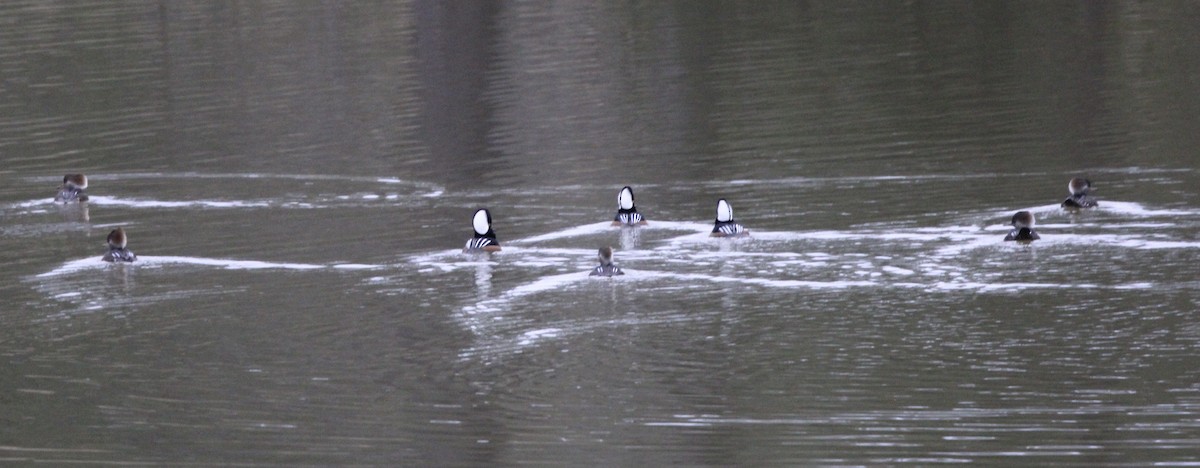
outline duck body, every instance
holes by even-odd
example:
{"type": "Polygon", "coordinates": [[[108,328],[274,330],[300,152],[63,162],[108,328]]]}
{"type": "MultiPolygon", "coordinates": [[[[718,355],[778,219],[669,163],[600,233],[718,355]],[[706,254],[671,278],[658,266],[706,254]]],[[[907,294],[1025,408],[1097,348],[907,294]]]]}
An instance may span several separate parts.
{"type": "Polygon", "coordinates": [[[636,226],[648,224],[642,215],[634,209],[626,210],[623,209],[619,210],[613,222],[613,226],[636,226]]]}
{"type": "Polygon", "coordinates": [[[130,263],[136,261],[136,255],[126,247],[127,243],[127,237],[123,229],[119,227],[109,233],[106,240],[109,251],[102,258],[103,261],[113,263],[130,263]]]}
{"type": "Polygon", "coordinates": [[[1073,195],[1063,201],[1060,206],[1066,209],[1084,209],[1097,207],[1099,205],[1097,200],[1093,197],[1086,195],[1077,196],[1073,195]]]}
{"type": "Polygon", "coordinates": [[[126,248],[122,248],[118,249],[110,249],[101,260],[112,263],[131,263],[137,260],[136,256],[133,252],[126,248]]]}
{"type": "Polygon", "coordinates": [[[1018,229],[1014,229],[1007,234],[1004,240],[1006,241],[1029,242],[1040,239],[1040,236],[1030,228],[1020,228],[1018,229]]]}
{"type": "Polygon", "coordinates": [[[1077,210],[1097,207],[1099,204],[1096,198],[1090,195],[1092,188],[1090,180],[1083,178],[1073,178],[1068,185],[1070,196],[1063,201],[1060,206],[1065,209],[1077,210]]]}
{"type": "Polygon", "coordinates": [[[749,231],[742,225],[733,221],[726,222],[716,222],[713,230],[710,235],[712,237],[734,237],[748,235],[749,231]]]}
{"type": "Polygon", "coordinates": [[[588,276],[596,276],[609,277],[622,275],[626,274],[620,268],[613,265],[602,265],[594,268],[588,276]]]}

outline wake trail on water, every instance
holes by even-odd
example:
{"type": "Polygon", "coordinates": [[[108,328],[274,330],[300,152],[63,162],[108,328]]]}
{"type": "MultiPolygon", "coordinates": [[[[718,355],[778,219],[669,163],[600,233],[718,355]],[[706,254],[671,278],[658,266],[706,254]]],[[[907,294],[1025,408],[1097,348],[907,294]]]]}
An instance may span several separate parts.
{"type": "Polygon", "coordinates": [[[215,267],[230,270],[294,270],[298,271],[313,270],[361,270],[387,268],[389,265],[357,264],[352,263],[316,264],[277,262],[180,256],[139,256],[134,263],[112,263],[103,261],[100,256],[69,261],[50,271],[36,275],[35,278],[47,278],[68,275],[85,271],[114,267],[137,268],[159,268],[174,265],[189,265],[215,267]]]}
{"type": "MultiPolygon", "coordinates": [[[[131,172],[127,173],[107,173],[89,174],[89,180],[96,181],[153,179],[184,179],[188,180],[209,179],[293,180],[298,181],[329,181],[359,183],[375,183],[391,185],[406,185],[428,189],[432,191],[444,191],[443,187],[436,183],[392,177],[314,174],[246,173],[210,173],[188,172],[131,172]]],[[[59,177],[33,177],[31,181],[51,184],[57,182],[59,177]]]]}
{"type": "MultiPolygon", "coordinates": [[[[609,222],[588,223],[515,239],[500,254],[468,260],[458,251],[444,251],[410,257],[411,262],[447,271],[488,264],[486,295],[459,308],[463,322],[483,339],[474,351],[485,352],[491,343],[507,350],[568,336],[577,326],[569,320],[553,324],[496,326],[519,318],[528,304],[554,304],[559,295],[573,303],[595,293],[594,283],[624,291],[614,301],[681,289],[746,291],[763,290],[806,292],[905,289],[934,294],[1006,294],[1026,290],[1155,290],[1187,288],[1189,283],[1127,279],[1110,282],[1081,280],[1068,274],[1062,281],[1038,281],[1039,276],[1016,280],[1021,275],[1003,267],[1016,254],[1034,262],[1038,251],[1053,252],[1081,246],[1095,248],[1138,251],[1200,248],[1200,241],[1172,236],[1172,230],[1189,227],[1200,210],[1152,208],[1135,202],[1101,201],[1101,207],[1084,213],[1067,212],[1056,203],[1021,208],[1053,221],[1036,225],[1042,238],[1030,245],[1003,241],[1004,234],[1013,228],[1006,222],[1015,210],[985,210],[958,216],[945,225],[920,227],[881,224],[843,229],[795,230],[755,229],[752,220],[740,220],[752,230],[749,237],[728,239],[708,237],[712,225],[707,222],[657,220],[642,228],[613,228],[609,222]],[[590,248],[546,248],[539,243],[582,240],[591,244],[594,237],[626,235],[631,232],[649,234],[630,248],[617,250],[616,260],[626,273],[622,277],[598,279],[587,276],[596,252],[590,248]],[[502,276],[505,268],[553,270],[493,295],[490,288],[492,275],[502,276]]],[[[1049,269],[1047,279],[1062,276],[1049,269]]],[[[1027,269],[1032,265],[1015,265],[1016,270],[1027,269]]]]}

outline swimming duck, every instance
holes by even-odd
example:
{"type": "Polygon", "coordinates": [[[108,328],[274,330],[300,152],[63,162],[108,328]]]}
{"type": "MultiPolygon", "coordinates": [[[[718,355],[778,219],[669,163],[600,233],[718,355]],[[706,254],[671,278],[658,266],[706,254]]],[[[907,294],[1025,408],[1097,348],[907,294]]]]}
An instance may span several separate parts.
{"type": "Polygon", "coordinates": [[[710,235],[712,237],[727,237],[748,235],[749,231],[743,226],[734,221],[732,208],[725,199],[719,199],[718,202],[716,219],[713,230],[710,235]]]}
{"type": "Polygon", "coordinates": [[[492,220],[490,213],[487,209],[480,209],[475,212],[472,219],[472,223],[474,231],[474,236],[465,243],[464,252],[491,252],[500,251],[501,247],[491,226],[492,220]]]}
{"type": "Polygon", "coordinates": [[[110,232],[107,237],[107,243],[109,250],[101,260],[108,262],[121,263],[134,262],[137,256],[131,251],[126,248],[127,238],[123,228],[119,227],[110,232]]]}
{"type": "Polygon", "coordinates": [[[1095,198],[1091,196],[1092,188],[1092,181],[1082,178],[1073,178],[1067,185],[1067,189],[1071,195],[1062,201],[1062,208],[1077,210],[1087,208],[1095,208],[1100,205],[1095,198]]]}
{"type": "Polygon", "coordinates": [[[1035,222],[1034,216],[1029,211],[1019,211],[1012,216],[1011,221],[1011,225],[1015,228],[1007,234],[1003,241],[1015,241],[1028,243],[1041,238],[1033,229],[1035,222]]]}
{"type": "Polygon", "coordinates": [[[637,211],[634,201],[634,195],[630,186],[624,186],[618,195],[618,211],[612,223],[613,226],[631,226],[644,225],[648,224],[642,215],[637,211]]]}
{"type": "Polygon", "coordinates": [[[88,185],[87,177],[83,174],[69,174],[63,176],[63,181],[55,197],[55,202],[68,203],[74,201],[83,202],[88,200],[88,196],[84,192],[88,185]]]}
{"type": "Polygon", "coordinates": [[[595,267],[591,272],[589,276],[601,276],[610,277],[618,275],[624,275],[624,272],[618,267],[613,264],[612,257],[612,251],[611,247],[603,247],[599,249],[597,258],[599,262],[599,266],[595,267]]]}
{"type": "Polygon", "coordinates": [[[1062,202],[1061,207],[1068,209],[1077,209],[1090,208],[1098,206],[1098,202],[1094,197],[1090,196],[1091,186],[1090,180],[1083,178],[1072,178],[1069,183],[1068,188],[1071,195],[1062,202]]]}

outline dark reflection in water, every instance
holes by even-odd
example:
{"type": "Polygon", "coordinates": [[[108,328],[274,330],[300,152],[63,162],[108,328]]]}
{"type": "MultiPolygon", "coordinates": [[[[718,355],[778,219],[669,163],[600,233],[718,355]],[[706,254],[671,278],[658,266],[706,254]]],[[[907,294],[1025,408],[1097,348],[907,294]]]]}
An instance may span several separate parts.
{"type": "Polygon", "coordinates": [[[1198,464],[1197,288],[1200,214],[1196,77],[1200,72],[1200,6],[1194,3],[802,2],[582,2],[27,2],[0,4],[0,381],[0,459],[16,462],[282,465],[870,465],[966,463],[1109,466],[1198,464]],[[504,251],[494,255],[462,256],[474,208],[490,207],[504,251]],[[608,226],[621,186],[633,185],[650,226],[624,230],[608,226]],[[1057,208],[1073,176],[1093,179],[1101,208],[1074,214],[1057,208]],[[729,198],[751,238],[710,240],[716,199],[729,198]],[[50,201],[63,173],[88,173],[90,203],[55,207],[50,201]],[[120,267],[102,264],[105,233],[123,225],[140,262],[120,267]],[[1029,246],[1001,241],[1015,210],[1033,211],[1042,239],[1029,246]],[[587,278],[600,246],[611,246],[627,275],[613,280],[587,278]]]}
{"type": "Polygon", "coordinates": [[[495,57],[494,46],[496,38],[495,18],[502,4],[495,2],[456,2],[421,1],[413,5],[415,15],[418,75],[421,86],[421,125],[423,141],[427,144],[434,170],[438,173],[456,173],[459,180],[481,180],[504,164],[501,155],[491,149],[488,140],[493,121],[493,105],[484,97],[488,89],[487,73],[495,57]]]}

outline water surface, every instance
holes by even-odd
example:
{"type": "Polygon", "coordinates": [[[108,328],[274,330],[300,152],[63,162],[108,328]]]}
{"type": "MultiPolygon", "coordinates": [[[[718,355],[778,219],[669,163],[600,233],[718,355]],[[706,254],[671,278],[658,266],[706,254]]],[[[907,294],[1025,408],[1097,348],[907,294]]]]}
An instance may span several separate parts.
{"type": "Polygon", "coordinates": [[[1200,241],[1200,176],[1196,169],[1200,10],[1193,4],[804,3],[761,4],[672,2],[579,4],[394,2],[375,4],[260,2],[67,3],[16,2],[0,7],[0,324],[0,460],[59,464],[418,465],[911,465],[955,464],[1117,466],[1200,465],[1200,369],[1196,368],[1200,241]],[[504,251],[480,256],[461,253],[475,208],[490,208],[504,251]],[[1077,214],[1057,208],[1076,175],[1093,180],[1101,207],[1077,214]],[[631,184],[648,227],[611,228],[618,190],[631,184]],[[717,198],[729,199],[749,238],[709,238],[717,198]],[[103,263],[105,235],[123,225],[140,260],[131,266],[103,263]],[[54,205],[53,192],[68,171],[90,175],[87,205],[54,205]],[[1002,242],[1011,214],[1033,211],[1042,239],[1029,245],[1002,242]],[[626,276],[589,279],[597,247],[611,245],[626,276]]]}

